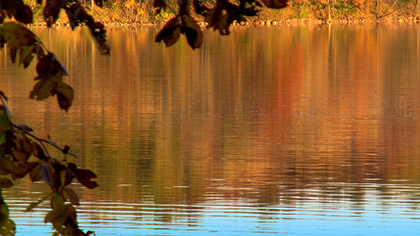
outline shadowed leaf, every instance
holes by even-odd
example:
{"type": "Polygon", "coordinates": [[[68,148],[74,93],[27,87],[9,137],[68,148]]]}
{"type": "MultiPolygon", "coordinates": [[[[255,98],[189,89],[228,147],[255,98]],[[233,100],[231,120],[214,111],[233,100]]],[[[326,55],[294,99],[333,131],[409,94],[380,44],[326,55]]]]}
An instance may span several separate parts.
{"type": "Polygon", "coordinates": [[[181,32],[179,17],[177,16],[173,18],[172,18],[168,21],[157,35],[156,34],[155,42],[159,42],[164,41],[164,42],[166,46],[170,46],[177,42],[180,36],[181,32]]]}
{"type": "Polygon", "coordinates": [[[33,23],[33,14],[31,8],[23,3],[23,1],[17,1],[15,0],[12,9],[12,14],[15,19],[20,22],[25,24],[29,24],[33,23]]]}
{"type": "Polygon", "coordinates": [[[102,8],[103,6],[103,0],[94,0],[95,5],[97,5],[97,6],[102,8]]]}
{"type": "Polygon", "coordinates": [[[278,9],[287,7],[288,6],[287,4],[288,0],[261,0],[262,3],[269,8],[274,8],[278,9]]]}
{"type": "Polygon", "coordinates": [[[158,14],[160,13],[163,8],[165,10],[167,7],[167,1],[165,0],[154,0],[153,2],[153,6],[155,9],[155,13],[158,14]]]}
{"type": "Polygon", "coordinates": [[[51,166],[45,163],[42,163],[40,169],[40,173],[42,177],[42,178],[48,185],[53,186],[55,185],[55,182],[53,178],[53,171],[51,166]]]}
{"type": "Polygon", "coordinates": [[[83,6],[78,3],[75,3],[65,8],[67,14],[72,28],[73,29],[81,24],[79,23],[85,23],[89,30],[93,38],[95,43],[101,54],[110,54],[110,47],[107,42],[106,37],[106,32],[105,28],[103,24],[99,22],[95,22],[92,16],[86,12],[83,6]]]}
{"type": "Polygon", "coordinates": [[[9,175],[0,175],[0,187],[3,188],[8,188],[14,185],[14,182],[11,174],[7,174],[9,175]]]}
{"type": "Polygon", "coordinates": [[[57,98],[60,108],[65,110],[66,112],[71,107],[74,97],[74,90],[70,86],[63,82],[59,82],[55,89],[55,90],[57,98]]]}
{"type": "Polygon", "coordinates": [[[187,38],[187,40],[192,49],[198,48],[200,47],[203,41],[203,34],[200,27],[194,19],[189,15],[183,15],[181,17],[183,25],[182,30],[185,34],[187,38]]]}
{"type": "Polygon", "coordinates": [[[64,4],[62,3],[66,1],[56,0],[46,0],[46,4],[43,9],[43,13],[44,19],[47,24],[48,27],[51,27],[52,24],[56,22],[59,16],[61,9],[64,5],[64,4]]]}
{"type": "Polygon", "coordinates": [[[38,181],[43,180],[43,177],[41,172],[41,168],[42,164],[40,163],[38,163],[29,173],[30,178],[32,182],[34,182],[38,181]]]}
{"type": "Polygon", "coordinates": [[[69,163],[68,166],[71,171],[79,182],[86,187],[90,189],[91,189],[95,188],[99,186],[96,181],[91,180],[97,177],[95,173],[90,170],[86,169],[81,169],[77,167],[74,163],[69,163]]]}

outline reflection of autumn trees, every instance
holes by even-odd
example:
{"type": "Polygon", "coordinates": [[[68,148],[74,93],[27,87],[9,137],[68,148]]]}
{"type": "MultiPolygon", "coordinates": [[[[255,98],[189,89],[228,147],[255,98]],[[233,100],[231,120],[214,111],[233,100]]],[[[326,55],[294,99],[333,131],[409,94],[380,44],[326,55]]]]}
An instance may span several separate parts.
{"type": "MultiPolygon", "coordinates": [[[[99,192],[82,194],[85,201],[108,200],[168,204],[211,202],[220,200],[245,201],[262,204],[295,203],[307,199],[326,201],[350,200],[357,204],[363,201],[371,183],[388,184],[400,179],[419,184],[419,99],[419,84],[415,79],[419,72],[418,32],[410,27],[397,28],[360,26],[332,27],[286,27],[267,29],[237,29],[226,39],[208,31],[202,48],[197,51],[190,50],[187,45],[180,43],[166,49],[153,43],[154,31],[147,29],[135,29],[110,30],[113,50],[120,52],[112,57],[99,57],[91,42],[73,33],[69,43],[64,36],[50,46],[74,74],[72,83],[79,94],[75,99],[74,109],[81,111],[64,115],[49,106],[49,102],[42,104],[31,104],[21,111],[29,113],[33,110],[45,110],[24,119],[30,125],[30,119],[47,120],[41,128],[59,141],[68,139],[87,158],[79,161],[101,176],[99,192]],[[87,76],[82,69],[92,67],[93,72],[87,76]],[[63,138],[59,133],[68,133],[63,138]]],[[[12,97],[20,96],[10,84],[2,85],[12,97]]],[[[12,107],[22,101],[11,99],[12,107]]],[[[385,187],[377,190],[379,194],[386,191],[385,187]]]]}

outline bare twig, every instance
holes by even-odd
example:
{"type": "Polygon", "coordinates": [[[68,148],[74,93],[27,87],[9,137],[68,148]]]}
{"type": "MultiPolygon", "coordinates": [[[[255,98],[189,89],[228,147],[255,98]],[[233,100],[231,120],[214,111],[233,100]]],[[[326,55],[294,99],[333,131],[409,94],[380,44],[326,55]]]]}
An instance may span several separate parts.
{"type": "Polygon", "coordinates": [[[50,154],[49,154],[47,149],[44,143],[46,143],[50,145],[59,150],[66,155],[70,155],[76,158],[78,158],[78,156],[77,155],[70,152],[68,152],[68,147],[62,148],[55,144],[55,143],[45,139],[37,137],[37,136],[33,134],[29,131],[24,129],[20,126],[17,125],[12,122],[12,125],[19,130],[23,132],[36,140],[41,144],[43,148],[46,152],[49,157],[51,158],[50,154]]]}

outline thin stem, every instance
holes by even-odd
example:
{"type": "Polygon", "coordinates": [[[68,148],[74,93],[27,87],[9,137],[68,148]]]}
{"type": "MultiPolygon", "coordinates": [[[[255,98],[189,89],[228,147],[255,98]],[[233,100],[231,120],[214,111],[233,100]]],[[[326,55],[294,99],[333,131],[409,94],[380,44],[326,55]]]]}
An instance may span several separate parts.
{"type": "MultiPolygon", "coordinates": [[[[46,143],[54,147],[59,150],[63,153],[65,153],[65,150],[54,143],[49,141],[50,140],[43,139],[36,136],[28,131],[23,129],[19,126],[15,124],[12,121],[12,125],[16,128],[28,135],[36,140],[41,144],[43,148],[46,152],[48,156],[48,157],[52,158],[51,157],[44,143],[46,143]]],[[[64,155],[70,155],[76,158],[78,158],[78,156],[77,155],[70,152],[68,152],[64,155]]]]}

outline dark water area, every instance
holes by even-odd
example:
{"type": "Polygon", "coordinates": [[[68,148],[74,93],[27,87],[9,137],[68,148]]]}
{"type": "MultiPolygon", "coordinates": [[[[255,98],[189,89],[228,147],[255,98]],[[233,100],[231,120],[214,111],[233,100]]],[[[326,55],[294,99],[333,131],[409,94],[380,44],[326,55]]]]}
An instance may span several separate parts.
{"type": "MultiPolygon", "coordinates": [[[[235,28],[227,38],[205,29],[205,38],[201,49],[191,51],[184,38],[171,48],[153,42],[157,31],[151,28],[109,29],[108,35],[112,56],[100,56],[86,30],[52,29],[33,29],[70,72],[66,80],[76,91],[74,104],[68,113],[59,110],[55,99],[37,102],[27,99],[32,88],[35,69],[33,64],[25,71],[11,63],[6,50],[0,52],[0,89],[9,96],[9,104],[16,122],[30,125],[41,138],[50,135],[59,144],[67,144],[79,157],[76,161],[83,167],[92,169],[97,173],[100,187],[94,190],[73,186],[81,198],[79,221],[84,229],[95,231],[97,235],[387,235],[415,235],[420,229],[420,30],[418,25],[368,25],[334,26],[282,26],[266,28],[235,28]]],[[[48,207],[47,203],[30,213],[23,212],[27,205],[48,193],[48,188],[41,183],[32,184],[26,179],[4,193],[20,235],[51,235],[51,226],[42,222],[48,207]]]]}

